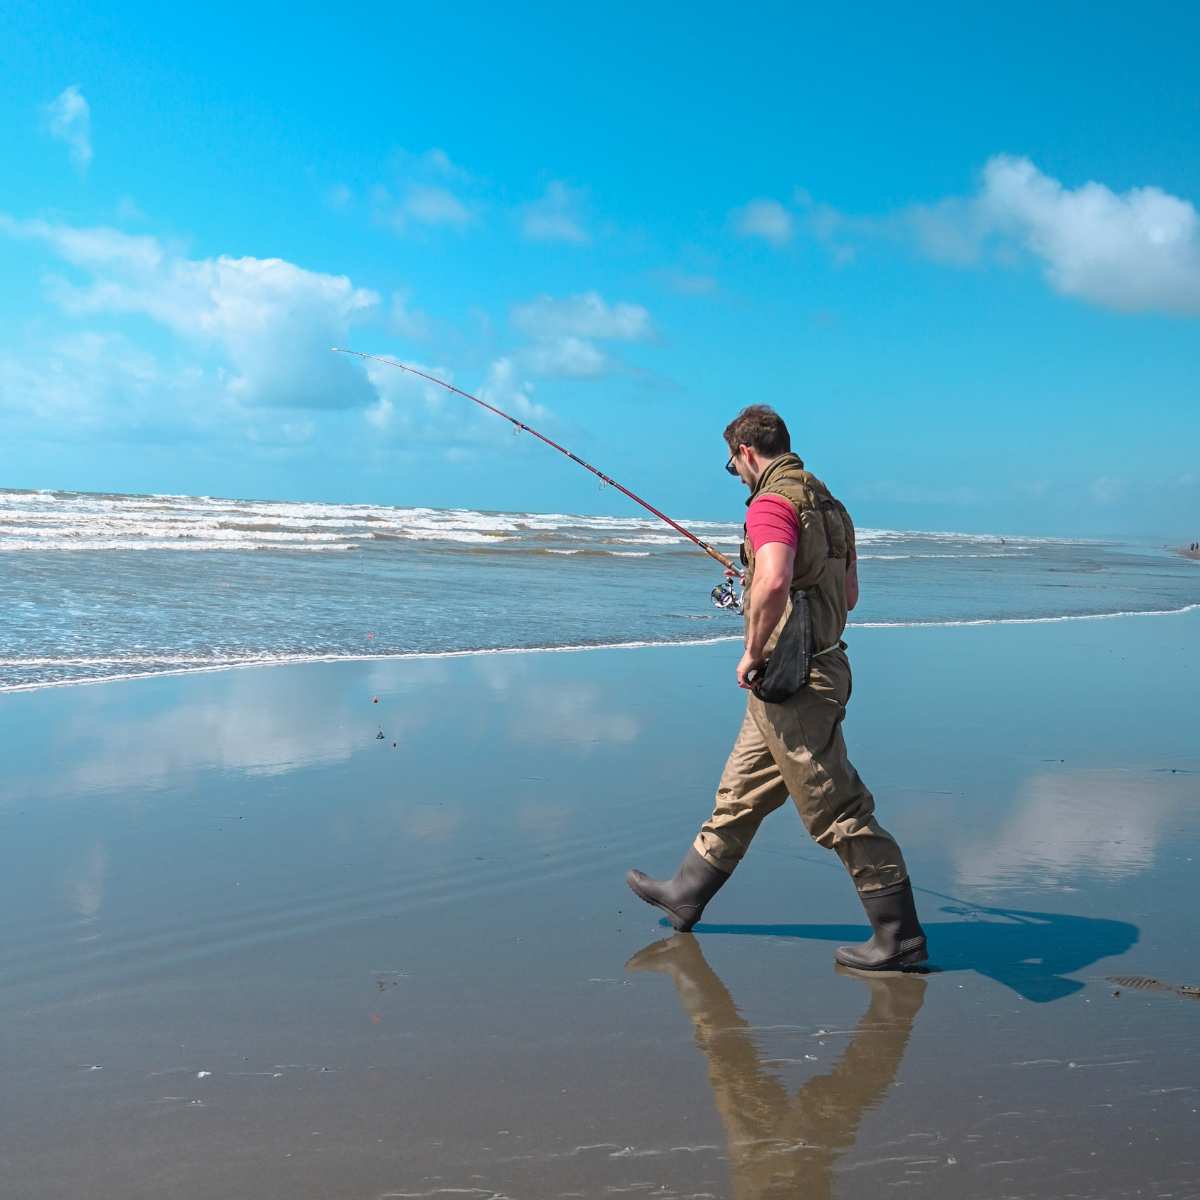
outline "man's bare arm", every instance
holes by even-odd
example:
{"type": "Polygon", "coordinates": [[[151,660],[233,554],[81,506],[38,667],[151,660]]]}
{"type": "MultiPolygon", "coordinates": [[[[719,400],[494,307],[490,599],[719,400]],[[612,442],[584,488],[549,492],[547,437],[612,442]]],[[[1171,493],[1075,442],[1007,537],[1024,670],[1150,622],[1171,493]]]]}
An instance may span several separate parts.
{"type": "Polygon", "coordinates": [[[745,678],[747,672],[762,664],[766,644],[786,609],[794,567],[795,549],[786,543],[770,542],[759,548],[756,555],[745,641],[745,651],[737,671],[739,686],[748,687],[745,678]]]}

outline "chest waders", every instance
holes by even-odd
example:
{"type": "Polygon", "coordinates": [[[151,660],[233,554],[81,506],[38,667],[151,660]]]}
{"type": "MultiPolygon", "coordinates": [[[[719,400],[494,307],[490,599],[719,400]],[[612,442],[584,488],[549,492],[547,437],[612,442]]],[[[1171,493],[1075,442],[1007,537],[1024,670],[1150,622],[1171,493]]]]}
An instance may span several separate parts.
{"type": "MultiPolygon", "coordinates": [[[[673,878],[659,881],[632,869],[626,880],[639,897],[664,911],[676,930],[690,930],[746,852],[763,819],[792,798],[812,839],[838,854],[853,881],[872,928],[872,937],[862,945],[837,948],[837,961],[860,970],[883,970],[914,965],[926,959],[926,947],[900,847],[874,817],[874,799],[848,758],[841,726],[850,690],[850,671],[842,638],[848,614],[847,575],[854,553],[854,528],[846,509],[794,454],[785,454],[772,461],[760,476],[747,503],[764,493],[779,495],[794,506],[800,531],[787,609],[766,645],[764,671],[753,681],[745,718],[721,779],[712,816],[705,822],[673,878]]],[[[743,541],[744,608],[753,611],[754,549],[747,536],[743,541]]]]}

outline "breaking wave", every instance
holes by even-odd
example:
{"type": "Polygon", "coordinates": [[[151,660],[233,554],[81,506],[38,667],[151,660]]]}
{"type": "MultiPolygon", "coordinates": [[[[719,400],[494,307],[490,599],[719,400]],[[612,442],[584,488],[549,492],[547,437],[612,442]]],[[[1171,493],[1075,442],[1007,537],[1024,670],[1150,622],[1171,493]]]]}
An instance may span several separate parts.
{"type": "MultiPolygon", "coordinates": [[[[720,570],[685,539],[650,516],[507,512],[162,495],[141,496],[0,490],[0,690],[11,691],[124,678],[298,663],[699,644],[740,637],[741,621],[709,603],[720,570]],[[696,639],[698,620],[713,635],[696,639]]],[[[855,612],[859,629],[1039,623],[1186,612],[1200,600],[1197,565],[1154,546],[1064,539],[865,528],[858,531],[863,601],[855,612]]],[[[742,532],[734,522],[685,521],[699,537],[734,555],[742,532]]]]}

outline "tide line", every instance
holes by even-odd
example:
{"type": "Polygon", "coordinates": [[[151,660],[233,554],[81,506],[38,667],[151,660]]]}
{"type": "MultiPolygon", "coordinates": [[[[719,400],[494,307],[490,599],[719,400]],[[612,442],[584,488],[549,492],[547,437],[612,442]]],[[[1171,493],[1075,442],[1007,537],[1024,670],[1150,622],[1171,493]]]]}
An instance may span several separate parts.
{"type": "Polygon", "coordinates": [[[1105,620],[1132,617],[1155,617],[1180,615],[1200,609],[1200,603],[1192,603],[1177,608],[1162,610],[1125,610],[1109,612],[1027,617],[1003,617],[922,621],[866,622],[849,623],[848,628],[865,629],[915,628],[951,628],[1006,625],[1046,624],[1079,621],[1105,620]]]}
{"type": "MultiPolygon", "coordinates": [[[[56,658],[50,657],[0,658],[0,669],[94,667],[157,663],[173,664],[168,669],[124,672],[93,678],[36,681],[0,685],[0,694],[206,673],[258,667],[276,667],[319,663],[416,661],[506,655],[590,652],[594,651],[701,646],[743,641],[741,633],[702,638],[671,640],[640,640],[609,643],[376,653],[344,653],[264,655],[213,662],[190,656],[99,656],[83,658],[56,658]]],[[[1034,617],[1006,617],[925,621],[886,621],[850,623],[849,629],[964,628],[1003,625],[1030,625],[1129,618],[1177,616],[1200,610],[1200,602],[1176,608],[1163,610],[1136,610],[1034,617]]]]}

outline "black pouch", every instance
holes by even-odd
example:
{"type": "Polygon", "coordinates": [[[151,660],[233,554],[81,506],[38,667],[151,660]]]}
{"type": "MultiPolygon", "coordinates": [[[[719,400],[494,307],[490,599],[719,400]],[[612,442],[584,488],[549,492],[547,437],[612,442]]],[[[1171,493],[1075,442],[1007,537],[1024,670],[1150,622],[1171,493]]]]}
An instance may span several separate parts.
{"type": "Polygon", "coordinates": [[[811,657],[811,620],[808,600],[805,591],[798,591],[792,595],[792,609],[773,650],[763,666],[751,681],[751,689],[760,700],[770,703],[779,703],[792,697],[808,683],[811,657]]]}

